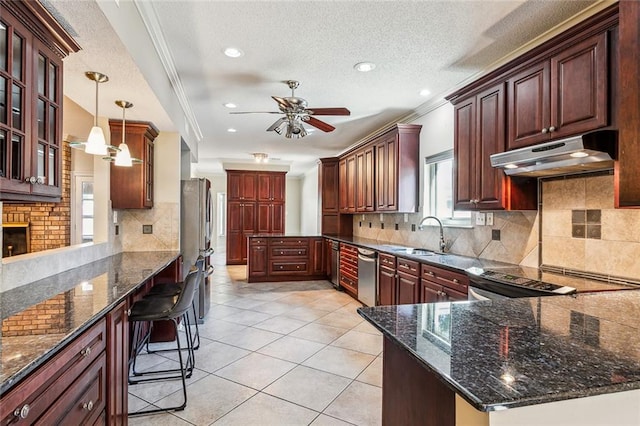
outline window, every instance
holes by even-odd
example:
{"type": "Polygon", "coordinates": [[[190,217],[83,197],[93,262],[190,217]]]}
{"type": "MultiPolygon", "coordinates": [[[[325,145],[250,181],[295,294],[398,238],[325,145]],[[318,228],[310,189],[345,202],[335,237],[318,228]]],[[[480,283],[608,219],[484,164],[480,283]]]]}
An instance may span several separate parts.
{"type": "Polygon", "coordinates": [[[446,225],[471,226],[471,212],[454,210],[453,187],[453,149],[445,152],[426,158],[425,162],[424,209],[424,215],[431,215],[436,216],[446,225]]]}

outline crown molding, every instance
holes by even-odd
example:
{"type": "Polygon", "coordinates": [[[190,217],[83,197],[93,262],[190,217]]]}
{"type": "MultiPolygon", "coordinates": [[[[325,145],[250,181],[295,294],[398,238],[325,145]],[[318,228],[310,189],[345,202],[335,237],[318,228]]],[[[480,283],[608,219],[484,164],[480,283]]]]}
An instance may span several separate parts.
{"type": "Polygon", "coordinates": [[[197,141],[200,142],[203,138],[201,130],[187,97],[179,75],[176,69],[174,61],[156,12],[152,2],[144,0],[133,0],[145,26],[168,78],[181,106],[186,120],[194,131],[197,141]]]}

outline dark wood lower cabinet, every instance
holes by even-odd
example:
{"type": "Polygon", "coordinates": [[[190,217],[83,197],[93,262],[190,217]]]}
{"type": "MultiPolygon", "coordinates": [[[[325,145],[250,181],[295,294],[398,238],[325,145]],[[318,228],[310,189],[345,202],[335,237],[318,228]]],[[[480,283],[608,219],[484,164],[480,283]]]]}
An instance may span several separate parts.
{"type": "Polygon", "coordinates": [[[120,304],[107,315],[107,384],[108,388],[107,409],[107,413],[111,425],[127,425],[128,401],[127,383],[128,379],[129,335],[129,326],[127,313],[128,305],[126,301],[120,304]]]}
{"type": "Polygon", "coordinates": [[[289,237],[262,235],[260,236],[248,237],[249,254],[248,261],[248,282],[282,281],[323,279],[328,276],[325,268],[324,253],[325,249],[322,237],[289,237]]]}
{"type": "Polygon", "coordinates": [[[413,304],[418,303],[419,297],[419,289],[420,279],[415,276],[400,272],[398,272],[398,281],[397,279],[398,287],[398,293],[397,297],[396,304],[413,304]]]}
{"type": "Polygon", "coordinates": [[[383,350],[383,372],[382,403],[382,426],[396,425],[413,426],[456,426],[456,412],[455,393],[445,385],[437,376],[421,365],[412,356],[388,339],[384,337],[383,350]]]}

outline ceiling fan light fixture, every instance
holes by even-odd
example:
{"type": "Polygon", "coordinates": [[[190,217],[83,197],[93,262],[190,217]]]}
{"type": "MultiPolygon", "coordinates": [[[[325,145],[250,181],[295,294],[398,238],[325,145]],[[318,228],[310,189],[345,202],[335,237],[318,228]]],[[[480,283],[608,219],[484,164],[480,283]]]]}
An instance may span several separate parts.
{"type": "Polygon", "coordinates": [[[274,130],[278,135],[282,135],[282,134],[288,127],[289,126],[287,122],[285,121],[284,121],[278,125],[274,130]]]}
{"type": "Polygon", "coordinates": [[[354,69],[360,72],[369,72],[375,69],[376,67],[375,63],[369,62],[359,62],[354,65],[354,69]]]}
{"type": "Polygon", "coordinates": [[[241,57],[245,54],[244,53],[241,49],[233,47],[228,47],[223,50],[223,53],[228,57],[233,58],[237,58],[241,57]]]}

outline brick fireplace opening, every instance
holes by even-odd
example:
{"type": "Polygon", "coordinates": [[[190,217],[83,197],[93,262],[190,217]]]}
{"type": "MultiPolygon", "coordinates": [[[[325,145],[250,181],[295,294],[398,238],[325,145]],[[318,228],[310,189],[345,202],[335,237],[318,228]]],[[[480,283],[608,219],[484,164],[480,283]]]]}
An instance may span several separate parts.
{"type": "Polygon", "coordinates": [[[28,222],[14,222],[10,223],[2,223],[2,230],[3,234],[2,243],[2,258],[28,253],[30,252],[30,242],[31,242],[28,222]]]}

